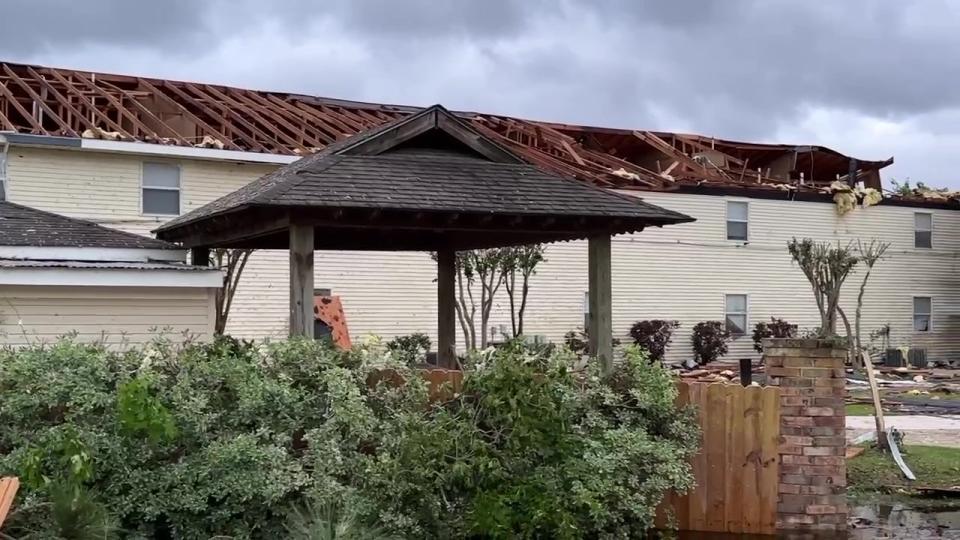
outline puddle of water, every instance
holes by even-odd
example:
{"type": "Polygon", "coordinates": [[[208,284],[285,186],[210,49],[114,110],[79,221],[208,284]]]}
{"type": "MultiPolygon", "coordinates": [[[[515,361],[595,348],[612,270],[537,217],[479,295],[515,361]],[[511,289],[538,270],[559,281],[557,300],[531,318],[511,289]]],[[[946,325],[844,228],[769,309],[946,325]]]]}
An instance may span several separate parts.
{"type": "Polygon", "coordinates": [[[849,525],[849,538],[855,540],[880,538],[903,539],[923,539],[930,538],[960,540],[960,502],[920,508],[916,508],[900,503],[881,503],[853,506],[850,512],[849,525]]]}

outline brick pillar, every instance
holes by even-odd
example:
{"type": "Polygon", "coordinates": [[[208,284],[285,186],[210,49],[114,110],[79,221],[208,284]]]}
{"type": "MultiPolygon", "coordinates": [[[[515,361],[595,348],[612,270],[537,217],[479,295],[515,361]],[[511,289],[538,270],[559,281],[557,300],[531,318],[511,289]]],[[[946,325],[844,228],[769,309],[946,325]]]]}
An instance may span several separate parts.
{"type": "Polygon", "coordinates": [[[780,468],[778,515],[778,528],[796,531],[845,531],[848,512],[846,500],[845,427],[845,360],[847,352],[845,343],[813,339],[770,339],[764,341],[764,359],[768,384],[781,387],[780,468]]]}

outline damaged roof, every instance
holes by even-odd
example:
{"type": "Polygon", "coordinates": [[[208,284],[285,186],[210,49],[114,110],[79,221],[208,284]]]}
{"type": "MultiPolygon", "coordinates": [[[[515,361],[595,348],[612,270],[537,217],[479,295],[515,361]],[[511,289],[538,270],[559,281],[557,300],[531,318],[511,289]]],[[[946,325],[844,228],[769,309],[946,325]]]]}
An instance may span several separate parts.
{"type": "MultiPolygon", "coordinates": [[[[358,102],[282,92],[257,91],[226,86],[0,62],[0,130],[29,134],[142,142],[289,155],[308,155],[343,142],[346,138],[423,110],[418,107],[358,102]]],[[[544,171],[608,187],[662,191],[702,185],[791,190],[822,188],[850,176],[870,187],[881,188],[879,171],[894,160],[859,160],[823,146],[746,143],[690,134],[605,128],[535,121],[499,115],[460,111],[454,113],[485,135],[544,171]]]]}

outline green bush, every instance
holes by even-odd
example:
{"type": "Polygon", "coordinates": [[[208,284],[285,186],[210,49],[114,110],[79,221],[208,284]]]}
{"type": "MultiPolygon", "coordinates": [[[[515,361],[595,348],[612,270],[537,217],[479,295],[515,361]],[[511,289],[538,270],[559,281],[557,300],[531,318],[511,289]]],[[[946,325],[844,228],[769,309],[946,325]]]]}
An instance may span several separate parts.
{"type": "Polygon", "coordinates": [[[595,370],[573,372],[571,353],[508,346],[476,358],[460,393],[447,401],[428,405],[427,388],[417,374],[400,365],[392,366],[407,383],[398,385],[395,378],[368,385],[371,370],[380,369],[388,355],[377,344],[343,352],[309,340],[252,344],[224,338],[210,345],[155,343],[142,349],[114,352],[69,341],[21,350],[0,350],[0,473],[22,476],[25,485],[4,533],[49,538],[62,536],[63,523],[76,524],[76,516],[59,508],[104,508],[110,515],[95,515],[102,538],[107,530],[133,538],[284,538],[296,531],[333,530],[333,520],[308,509],[339,508],[350,511],[335,526],[396,538],[564,538],[637,536],[651,526],[655,507],[666,489],[686,489],[692,481],[687,461],[699,439],[691,411],[674,407],[675,381],[667,371],[648,364],[642,353],[632,348],[614,375],[603,380],[595,370]]]}

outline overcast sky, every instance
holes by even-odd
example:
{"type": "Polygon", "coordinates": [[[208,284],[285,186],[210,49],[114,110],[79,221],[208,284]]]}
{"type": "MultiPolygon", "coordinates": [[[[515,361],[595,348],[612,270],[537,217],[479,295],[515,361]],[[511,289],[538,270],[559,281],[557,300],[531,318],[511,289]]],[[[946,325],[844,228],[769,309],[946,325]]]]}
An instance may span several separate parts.
{"type": "Polygon", "coordinates": [[[685,131],[735,139],[825,145],[863,159],[897,158],[884,176],[960,188],[954,157],[960,147],[960,3],[947,0],[393,0],[152,0],[4,0],[0,20],[0,58],[11,61],[208,82],[359,100],[417,105],[441,103],[450,108],[506,114],[536,119],[619,127],[685,131]]]}

